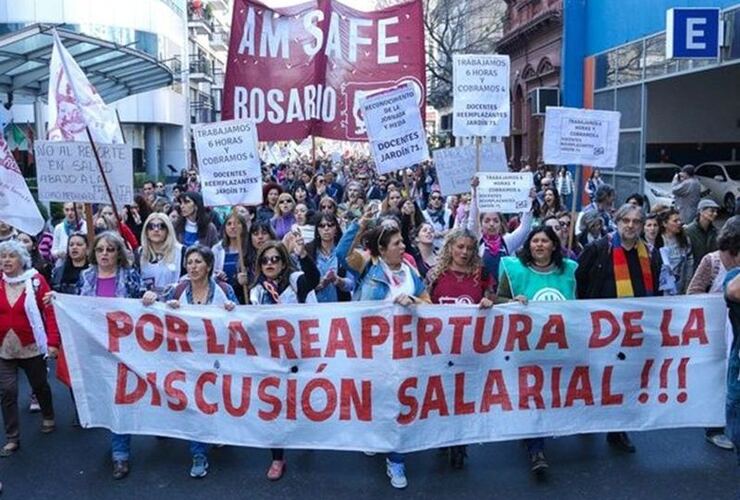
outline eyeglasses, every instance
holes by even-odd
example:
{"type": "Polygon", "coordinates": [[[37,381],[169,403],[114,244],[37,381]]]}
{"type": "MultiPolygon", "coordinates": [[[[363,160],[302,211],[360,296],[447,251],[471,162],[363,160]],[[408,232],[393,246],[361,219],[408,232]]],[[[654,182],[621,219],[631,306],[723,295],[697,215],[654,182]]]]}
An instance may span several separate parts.
{"type": "Polygon", "coordinates": [[[316,182],[319,184],[324,184],[325,182],[325,180],[323,179],[318,179],[316,182]]]}
{"type": "Polygon", "coordinates": [[[96,254],[109,253],[116,253],[116,251],[117,251],[115,247],[97,247],[95,248],[95,252],[96,254]]]}
{"type": "Polygon", "coordinates": [[[158,188],[162,188],[165,186],[162,184],[157,184],[156,187],[158,188]]]}
{"type": "Polygon", "coordinates": [[[559,221],[559,223],[560,227],[565,228],[570,226],[570,222],[563,221],[559,221]]]}
{"type": "Polygon", "coordinates": [[[283,261],[282,257],[278,255],[274,255],[272,256],[263,256],[260,260],[261,265],[274,264],[276,264],[283,261]]]}
{"type": "Polygon", "coordinates": [[[318,226],[318,228],[322,229],[331,228],[335,227],[335,224],[331,223],[320,223],[318,226]]]}
{"type": "Polygon", "coordinates": [[[157,230],[165,230],[167,226],[163,223],[159,223],[151,222],[147,224],[146,229],[150,231],[157,230]]]}
{"type": "Polygon", "coordinates": [[[366,177],[358,177],[357,180],[363,182],[361,181],[365,181],[369,179],[366,177]]]}

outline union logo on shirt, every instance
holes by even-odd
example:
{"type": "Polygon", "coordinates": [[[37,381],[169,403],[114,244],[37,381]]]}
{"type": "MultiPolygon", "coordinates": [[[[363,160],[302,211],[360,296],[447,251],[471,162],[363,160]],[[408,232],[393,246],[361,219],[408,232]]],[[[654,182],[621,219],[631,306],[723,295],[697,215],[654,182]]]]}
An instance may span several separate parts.
{"type": "Polygon", "coordinates": [[[565,296],[558,290],[554,288],[546,287],[537,292],[532,298],[532,301],[562,301],[566,300],[565,296]]]}

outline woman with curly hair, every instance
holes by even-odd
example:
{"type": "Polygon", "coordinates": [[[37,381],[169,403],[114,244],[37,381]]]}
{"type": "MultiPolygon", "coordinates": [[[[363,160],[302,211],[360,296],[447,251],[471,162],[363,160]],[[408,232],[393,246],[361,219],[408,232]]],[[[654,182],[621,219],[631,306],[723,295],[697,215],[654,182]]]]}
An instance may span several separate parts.
{"type": "Polygon", "coordinates": [[[660,252],[662,263],[659,289],[666,295],[680,295],[685,294],[694,271],[694,258],[690,240],[684,230],[680,212],[675,208],[671,207],[659,213],[658,218],[661,229],[661,233],[656,245],[660,252]]]}
{"type": "MultiPolygon", "coordinates": [[[[484,266],[477,250],[477,236],[468,229],[458,228],[451,231],[448,235],[437,259],[437,264],[427,273],[427,281],[432,303],[437,304],[477,304],[482,308],[489,308],[493,306],[493,300],[495,293],[493,289],[494,283],[493,277],[489,275],[484,266]]],[[[463,466],[466,455],[466,445],[449,447],[449,459],[453,468],[460,470],[463,466]]]]}

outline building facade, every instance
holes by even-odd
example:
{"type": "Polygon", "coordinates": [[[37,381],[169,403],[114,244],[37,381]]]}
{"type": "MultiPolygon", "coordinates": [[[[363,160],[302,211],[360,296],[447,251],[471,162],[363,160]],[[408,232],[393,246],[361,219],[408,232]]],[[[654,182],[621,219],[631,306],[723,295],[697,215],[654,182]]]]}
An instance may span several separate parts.
{"type": "Polygon", "coordinates": [[[506,0],[506,12],[503,27],[503,36],[497,45],[497,53],[510,55],[511,61],[511,135],[507,142],[509,158],[516,169],[528,164],[534,166],[542,160],[542,147],[544,128],[544,106],[557,105],[559,100],[561,57],[563,28],[562,22],[563,0],[506,0]]]}

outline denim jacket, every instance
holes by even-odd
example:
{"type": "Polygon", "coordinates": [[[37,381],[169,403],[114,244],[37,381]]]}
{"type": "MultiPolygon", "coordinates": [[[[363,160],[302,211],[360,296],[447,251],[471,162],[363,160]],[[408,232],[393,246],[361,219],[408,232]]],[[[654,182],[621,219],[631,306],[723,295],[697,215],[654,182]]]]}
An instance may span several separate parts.
{"type": "MultiPolygon", "coordinates": [[[[354,300],[373,301],[385,300],[390,294],[390,285],[378,259],[372,257],[368,260],[364,260],[362,265],[354,258],[351,266],[348,262],[348,255],[352,244],[359,230],[359,224],[355,222],[346,231],[337,245],[336,252],[339,265],[344,267],[354,275],[358,284],[354,296],[354,300]]],[[[425,295],[425,286],[418,272],[409,266],[415,286],[414,296],[419,297],[425,295]]]]}
{"type": "MultiPolygon", "coordinates": [[[[143,294],[141,282],[138,272],[133,267],[128,268],[119,268],[117,272],[116,281],[116,298],[140,298],[143,294]]],[[[97,266],[91,266],[81,272],[78,283],[81,296],[96,296],[97,281],[98,275],[97,266]]]]}

